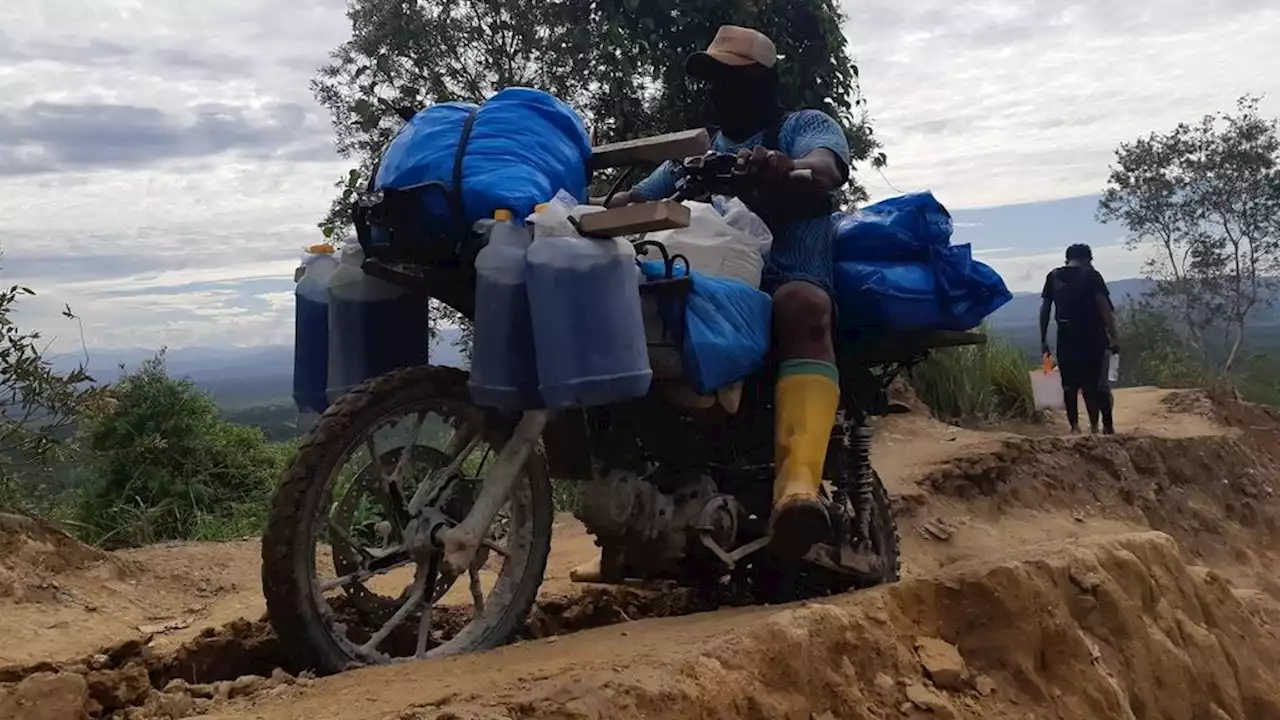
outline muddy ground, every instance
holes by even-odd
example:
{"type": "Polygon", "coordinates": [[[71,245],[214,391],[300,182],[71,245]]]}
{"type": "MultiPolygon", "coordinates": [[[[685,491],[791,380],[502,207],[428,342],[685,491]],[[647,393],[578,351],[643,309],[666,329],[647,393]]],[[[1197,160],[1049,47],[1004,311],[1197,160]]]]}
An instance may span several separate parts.
{"type": "Polygon", "coordinates": [[[903,537],[904,580],[896,585],[792,607],[742,608],[712,612],[692,593],[578,586],[568,582],[569,569],[593,556],[594,544],[572,517],[558,519],[548,576],[525,641],[498,651],[462,658],[363,670],[318,680],[283,673],[284,655],[263,617],[257,541],[168,545],[110,554],[84,547],[54,529],[17,519],[0,519],[0,637],[0,716],[39,720],[86,717],[365,718],[932,718],[1280,718],[1280,590],[1274,558],[1280,534],[1280,419],[1264,409],[1239,405],[1218,406],[1195,394],[1132,389],[1118,394],[1120,437],[1069,438],[1060,425],[979,431],[951,428],[918,415],[895,418],[878,429],[873,459],[891,491],[903,537]]]}

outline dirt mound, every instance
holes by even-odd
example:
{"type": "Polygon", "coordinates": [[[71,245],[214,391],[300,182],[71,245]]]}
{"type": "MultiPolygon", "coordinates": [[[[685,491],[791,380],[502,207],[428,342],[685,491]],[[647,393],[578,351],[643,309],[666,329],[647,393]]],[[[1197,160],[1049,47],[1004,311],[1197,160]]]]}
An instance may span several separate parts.
{"type": "Polygon", "coordinates": [[[135,568],[129,563],[83,543],[50,524],[30,517],[0,513],[0,598],[11,598],[18,602],[51,602],[56,600],[60,590],[57,578],[69,572],[104,565],[119,576],[126,576],[135,568]]]}
{"type": "Polygon", "coordinates": [[[923,578],[781,611],[756,608],[607,628],[447,661],[368,669],[318,681],[312,689],[283,699],[260,696],[218,708],[218,718],[619,718],[932,718],[987,718],[1024,720],[1029,717],[1148,718],[1280,718],[1280,637],[1269,620],[1216,573],[1188,566],[1170,536],[1148,533],[1023,550],[923,578]]]}
{"type": "Polygon", "coordinates": [[[0,532],[0,539],[14,554],[0,554],[0,578],[21,578],[15,594],[0,589],[0,635],[10,641],[0,646],[0,664],[30,664],[44,660],[56,661],[90,654],[98,648],[150,636],[155,644],[169,650],[196,636],[202,628],[220,625],[237,618],[258,618],[264,611],[259,578],[260,548],[257,542],[203,543],[176,543],[105,553],[80,543],[53,528],[23,519],[19,531],[0,532]]]}
{"type": "Polygon", "coordinates": [[[1280,499],[1277,495],[1280,465],[1253,443],[1237,435],[1179,439],[1128,437],[1070,439],[1052,438],[1006,440],[996,451],[957,458],[925,476],[920,482],[936,495],[954,498],[991,513],[1004,514],[1016,508],[1068,512],[1081,522],[1097,516],[1125,520],[1173,535],[1198,558],[1249,565],[1257,555],[1280,547],[1280,499]]]}
{"type": "Polygon", "coordinates": [[[1271,407],[1241,402],[1225,402],[1210,405],[1208,412],[1221,424],[1235,430],[1252,444],[1264,452],[1276,462],[1280,463],[1280,408],[1271,407]]]}
{"type": "MultiPolygon", "coordinates": [[[[162,651],[152,645],[150,636],[126,641],[73,660],[0,667],[0,694],[9,691],[15,699],[50,692],[79,692],[78,682],[49,679],[73,675],[87,679],[84,707],[92,717],[166,718],[171,709],[206,709],[214,702],[295,685],[297,675],[310,682],[306,669],[294,667],[266,618],[255,621],[242,619],[208,629],[172,650],[162,651]],[[185,695],[192,703],[178,699],[185,695]]],[[[517,639],[518,643],[648,618],[681,616],[714,608],[704,596],[684,588],[589,586],[576,594],[551,594],[539,599],[529,619],[517,639]]],[[[72,716],[54,715],[52,719],[72,716]]]]}
{"type": "Polygon", "coordinates": [[[570,569],[598,552],[579,522],[559,517],[547,577],[535,608],[514,646],[475,656],[362,670],[315,682],[287,659],[262,612],[258,542],[184,543],[104,554],[41,526],[5,534],[32,585],[51,583],[52,597],[0,598],[0,632],[16,639],[1,654],[0,716],[34,720],[92,717],[149,720],[204,714],[230,718],[506,718],[510,717],[935,718],[1280,718],[1280,643],[1280,584],[1272,568],[1280,550],[1280,413],[1253,406],[1215,404],[1201,394],[1140,389],[1120,395],[1121,423],[1132,431],[1115,438],[1070,438],[1053,422],[1023,434],[950,427],[916,414],[892,418],[878,431],[873,458],[894,497],[904,538],[903,583],[784,610],[756,607],[721,609],[694,591],[670,588],[581,586],[568,582],[570,569]],[[62,699],[42,704],[64,714],[32,714],[38,697],[62,699]],[[1215,569],[1189,568],[1183,557],[1215,569]],[[31,662],[78,656],[67,662],[31,662]]]}

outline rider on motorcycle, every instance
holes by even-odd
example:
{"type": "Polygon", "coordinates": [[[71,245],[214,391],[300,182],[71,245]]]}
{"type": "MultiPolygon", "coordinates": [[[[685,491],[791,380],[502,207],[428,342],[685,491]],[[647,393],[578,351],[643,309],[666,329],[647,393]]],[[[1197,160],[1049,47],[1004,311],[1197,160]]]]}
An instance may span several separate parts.
{"type": "MultiPolygon", "coordinates": [[[[721,27],[708,49],[687,59],[686,74],[708,84],[716,132],[713,141],[715,151],[740,154],[757,174],[758,198],[751,207],[769,224],[774,240],[761,288],[772,294],[774,333],[780,364],[776,389],[775,477],[771,523],[773,551],[784,557],[799,558],[829,533],[830,519],[818,496],[829,437],[835,420],[840,393],[833,343],[833,228],[828,216],[834,208],[834,191],[848,180],[850,151],[841,126],[824,112],[808,109],[785,113],[778,98],[777,49],[772,41],[759,31],[733,26],[721,27]]],[[[617,194],[610,206],[668,198],[676,192],[675,164],[667,162],[627,192],[617,194]]]]}

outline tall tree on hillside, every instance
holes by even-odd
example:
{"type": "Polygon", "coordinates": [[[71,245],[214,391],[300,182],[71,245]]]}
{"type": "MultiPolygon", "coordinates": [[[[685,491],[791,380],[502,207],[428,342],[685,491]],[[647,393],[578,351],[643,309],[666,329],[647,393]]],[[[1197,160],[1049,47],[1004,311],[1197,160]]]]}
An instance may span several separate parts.
{"type": "MultiPolygon", "coordinates": [[[[399,107],[419,108],[445,100],[479,101],[502,87],[521,85],[545,89],[582,111],[600,142],[699,126],[703,121],[706,99],[684,79],[683,59],[706,45],[720,24],[752,25],[770,34],[787,57],[781,68],[784,99],[792,105],[821,108],[843,123],[855,160],[885,163],[865,114],[856,68],[840,28],[841,14],[834,0],[546,0],[531,3],[512,0],[349,0],[352,39],[338,47],[312,84],[317,98],[332,113],[339,153],[356,167],[341,180],[332,210],[322,225],[330,235],[344,232],[346,211],[376,158],[402,123],[394,111],[399,107]]],[[[856,185],[850,191],[855,200],[866,196],[856,185]]]]}
{"type": "Polygon", "coordinates": [[[1214,369],[1223,376],[1230,372],[1247,340],[1249,322],[1256,310],[1272,302],[1280,266],[1280,135],[1276,119],[1261,117],[1256,96],[1240,99],[1236,112],[1206,116],[1196,124],[1181,124],[1166,134],[1156,133],[1120,146],[1098,214],[1103,221],[1123,224],[1129,232],[1129,246],[1153,251],[1145,273],[1154,281],[1153,295],[1165,306],[1173,308],[1190,342],[1208,359],[1215,344],[1226,348],[1214,369]]]}

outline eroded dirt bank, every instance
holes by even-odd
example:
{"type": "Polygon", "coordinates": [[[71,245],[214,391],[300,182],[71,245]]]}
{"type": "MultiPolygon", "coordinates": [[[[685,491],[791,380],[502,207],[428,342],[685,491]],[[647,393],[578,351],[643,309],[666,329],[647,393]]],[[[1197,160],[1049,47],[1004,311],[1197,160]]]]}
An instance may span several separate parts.
{"type": "Polygon", "coordinates": [[[1029,549],[953,568],[940,575],[782,610],[757,608],[588,631],[550,643],[544,641],[441,663],[365,670],[326,680],[297,697],[252,700],[214,714],[219,718],[603,718],[660,720],[692,717],[774,719],[922,717],[1007,718],[1280,718],[1280,640],[1265,609],[1255,608],[1216,573],[1189,566],[1171,537],[1149,532],[1029,549]]]}
{"type": "Polygon", "coordinates": [[[898,418],[879,430],[873,457],[894,497],[903,536],[904,581],[892,587],[785,608],[712,609],[690,591],[569,585],[567,570],[593,554],[593,543],[572,518],[558,519],[547,581],[521,643],[489,654],[365,671],[315,681],[299,668],[278,669],[285,657],[262,615],[256,542],[181,544],[104,555],[45,527],[0,528],[7,556],[0,557],[0,628],[34,642],[0,649],[0,719],[79,720],[86,717],[175,718],[198,714],[229,718],[819,718],[1186,718],[1280,718],[1280,585],[1275,557],[1280,535],[1280,423],[1271,411],[1249,406],[1213,406],[1198,395],[1133,390],[1120,396],[1124,434],[1113,438],[1067,438],[1052,427],[981,432],[953,428],[919,417],[898,418]]]}

